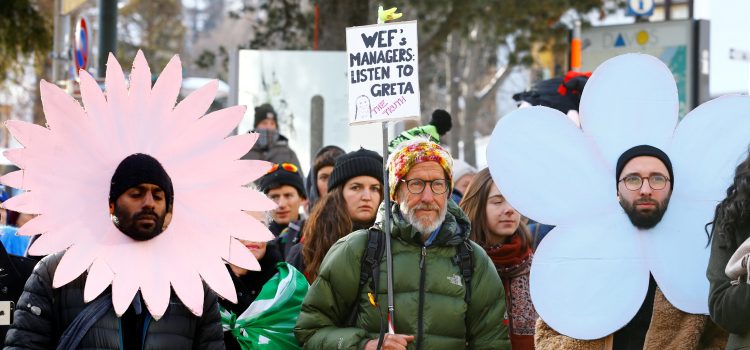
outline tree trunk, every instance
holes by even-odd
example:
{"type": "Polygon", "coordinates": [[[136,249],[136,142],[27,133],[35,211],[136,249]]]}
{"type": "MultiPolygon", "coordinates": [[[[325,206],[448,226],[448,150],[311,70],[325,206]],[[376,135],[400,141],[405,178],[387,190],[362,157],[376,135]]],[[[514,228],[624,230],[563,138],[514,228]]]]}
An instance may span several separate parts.
{"type": "Polygon", "coordinates": [[[337,50],[342,51],[346,50],[346,40],[345,33],[346,27],[366,25],[376,23],[376,19],[375,15],[371,16],[369,1],[328,0],[318,1],[320,12],[319,44],[318,48],[321,50],[337,50]]]}
{"type": "Polygon", "coordinates": [[[459,150],[459,142],[461,138],[461,132],[462,128],[461,117],[462,112],[459,105],[459,99],[461,95],[461,88],[460,84],[461,78],[459,69],[460,49],[460,41],[458,33],[454,33],[449,37],[446,64],[446,81],[448,93],[448,100],[449,110],[452,117],[452,129],[449,133],[450,140],[449,144],[453,158],[461,158],[459,150]]]}

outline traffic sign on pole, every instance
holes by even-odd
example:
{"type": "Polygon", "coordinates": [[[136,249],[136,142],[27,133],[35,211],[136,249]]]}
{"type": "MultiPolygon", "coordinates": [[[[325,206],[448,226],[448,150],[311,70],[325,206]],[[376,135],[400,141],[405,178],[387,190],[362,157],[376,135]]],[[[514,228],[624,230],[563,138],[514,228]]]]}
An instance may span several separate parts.
{"type": "Polygon", "coordinates": [[[76,76],[82,68],[84,70],[88,67],[89,55],[89,38],[87,21],[83,16],[77,21],[74,36],[74,59],[76,70],[76,76]]]}
{"type": "Polygon", "coordinates": [[[653,0],[627,0],[627,8],[626,15],[631,16],[648,17],[653,15],[655,5],[653,0]]]}

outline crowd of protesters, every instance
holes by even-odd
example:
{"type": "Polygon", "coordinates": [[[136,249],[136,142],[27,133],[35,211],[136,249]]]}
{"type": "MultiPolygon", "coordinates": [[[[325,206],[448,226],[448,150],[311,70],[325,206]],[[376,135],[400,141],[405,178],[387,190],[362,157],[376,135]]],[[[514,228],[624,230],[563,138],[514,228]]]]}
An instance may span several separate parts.
{"type": "MultiPolygon", "coordinates": [[[[528,220],[512,207],[486,168],[481,170],[453,157],[440,143],[440,137],[450,129],[450,114],[437,109],[429,124],[403,132],[390,145],[385,178],[383,156],[367,148],[348,151],[333,145],[319,149],[305,178],[296,155],[278,129],[278,115],[269,104],[255,108],[254,131],[261,136],[244,159],[261,159],[274,164],[253,186],[278,205],[273,211],[249,213],[268,227],[276,239],[266,242],[240,241],[260,263],[260,272],[226,264],[237,294],[237,303],[217,297],[207,289],[202,316],[196,317],[176,301],[157,322],[139,308],[139,295],[122,318],[105,309],[94,324],[85,326],[85,316],[97,315],[83,303],[85,275],[53,292],[54,273],[62,253],[45,258],[32,273],[37,257],[28,257],[27,250],[32,238],[15,234],[28,215],[1,210],[3,229],[0,250],[0,297],[20,305],[39,305],[39,310],[16,309],[12,325],[0,325],[7,349],[54,349],[76,337],[79,348],[138,349],[175,348],[258,349],[271,342],[275,349],[606,349],[656,349],[663,338],[680,338],[685,349],[720,349],[726,342],[726,334],[707,317],[680,313],[665,299],[653,278],[642,306],[628,325],[606,339],[582,340],[562,336],[539,318],[531,300],[529,275],[539,237],[527,228],[528,220]],[[392,241],[394,320],[388,319],[387,272],[382,236],[389,231],[392,241]],[[659,319],[656,313],[669,313],[669,318],[659,319]],[[385,216],[391,216],[387,229],[385,216]]],[[[724,269],[736,251],[750,252],[744,230],[750,159],[738,166],[735,181],[717,212],[710,270],[712,315],[720,327],[739,335],[750,329],[750,320],[745,312],[750,293],[748,283],[735,283],[747,270],[746,260],[738,259],[735,279],[725,276],[724,269]]],[[[160,233],[171,208],[171,180],[156,159],[136,156],[123,161],[112,179],[109,205],[121,231],[139,241],[160,233]],[[144,210],[153,212],[153,225],[145,225],[133,217],[144,210]]],[[[639,146],[624,153],[618,161],[616,185],[620,204],[636,228],[649,228],[657,225],[666,211],[675,178],[668,155],[652,146],[639,146]]]]}

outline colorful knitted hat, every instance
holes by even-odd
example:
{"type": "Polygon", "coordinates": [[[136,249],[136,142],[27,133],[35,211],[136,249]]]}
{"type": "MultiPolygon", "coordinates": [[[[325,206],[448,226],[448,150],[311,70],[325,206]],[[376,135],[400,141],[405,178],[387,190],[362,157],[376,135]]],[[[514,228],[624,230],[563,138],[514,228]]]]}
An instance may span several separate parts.
{"type": "Polygon", "coordinates": [[[453,187],[452,173],[453,159],[449,152],[447,151],[438,144],[422,138],[402,142],[395,151],[389,156],[388,165],[390,199],[395,200],[394,195],[397,187],[401,179],[405,177],[414,165],[425,162],[431,161],[435,161],[442,167],[445,172],[451,188],[453,187]]]}

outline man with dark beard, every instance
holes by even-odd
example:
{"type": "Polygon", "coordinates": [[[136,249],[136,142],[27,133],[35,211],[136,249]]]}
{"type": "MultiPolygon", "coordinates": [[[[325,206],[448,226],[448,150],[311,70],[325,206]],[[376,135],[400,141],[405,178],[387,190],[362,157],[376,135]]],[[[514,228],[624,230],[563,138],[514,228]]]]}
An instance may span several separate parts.
{"type": "Polygon", "coordinates": [[[652,146],[642,145],[631,148],[622,154],[618,160],[616,171],[617,181],[617,195],[620,203],[633,225],[640,229],[649,229],[655,227],[661,220],[667,208],[672,191],[673,175],[671,162],[664,152],[652,146]]]}
{"type": "MultiPolygon", "coordinates": [[[[595,350],[603,347],[615,350],[713,349],[722,349],[726,339],[726,334],[712,323],[706,315],[694,315],[685,313],[672,306],[659,289],[654,278],[650,276],[648,290],[642,305],[629,323],[608,337],[592,340],[579,340],[559,334],[540,319],[537,323],[535,338],[536,350],[568,349],[595,350]]],[[[654,228],[662,219],[667,209],[674,182],[674,176],[671,162],[667,154],[658,148],[648,145],[640,145],[631,148],[623,153],[618,159],[615,171],[618,201],[633,225],[642,231],[654,228]]]]}
{"type": "MultiPolygon", "coordinates": [[[[87,274],[83,274],[73,281],[59,288],[51,288],[54,275],[64,252],[58,252],[42,259],[27,282],[14,315],[15,319],[6,339],[6,349],[95,348],[104,349],[224,349],[223,337],[216,295],[204,286],[204,300],[202,317],[195,316],[173,293],[167,311],[157,322],[149,313],[139,291],[126,312],[118,318],[113,308],[110,293],[106,292],[88,304],[84,303],[84,290],[87,274]]],[[[109,199],[109,212],[116,227],[124,234],[137,241],[145,241],[155,238],[164,231],[170,220],[173,201],[173,187],[170,177],[156,159],[148,155],[139,153],[128,156],[120,163],[111,179],[109,199]]]]}

